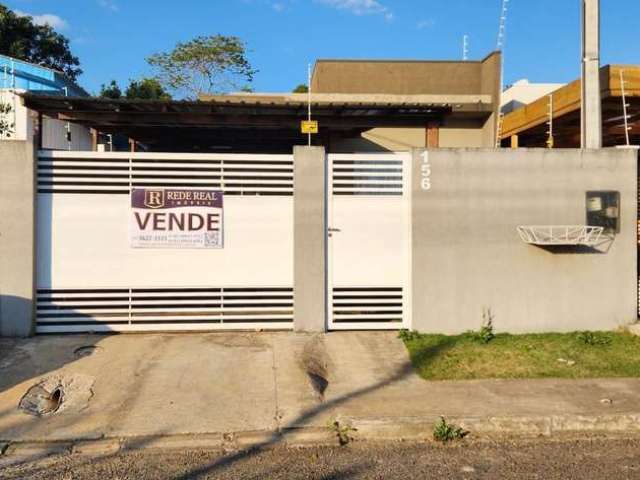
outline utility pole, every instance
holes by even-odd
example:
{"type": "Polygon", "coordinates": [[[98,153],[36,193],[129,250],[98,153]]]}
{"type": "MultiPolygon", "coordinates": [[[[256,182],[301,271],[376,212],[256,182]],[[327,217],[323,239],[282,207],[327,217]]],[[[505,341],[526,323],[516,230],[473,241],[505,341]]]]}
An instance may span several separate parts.
{"type": "Polygon", "coordinates": [[[600,77],[600,0],[581,0],[582,6],[582,81],[581,124],[581,145],[583,149],[597,149],[602,148],[602,111],[600,77]]]}

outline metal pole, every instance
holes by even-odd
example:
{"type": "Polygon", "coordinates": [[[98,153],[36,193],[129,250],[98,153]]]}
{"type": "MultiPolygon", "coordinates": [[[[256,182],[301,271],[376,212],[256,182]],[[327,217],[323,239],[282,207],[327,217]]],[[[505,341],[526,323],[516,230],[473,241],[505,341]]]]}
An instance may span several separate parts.
{"type": "Polygon", "coordinates": [[[499,28],[497,42],[497,49],[500,53],[500,69],[499,73],[500,77],[500,83],[498,95],[499,110],[498,115],[495,139],[495,144],[496,148],[501,148],[501,141],[503,121],[504,116],[502,112],[502,97],[504,86],[504,67],[505,63],[504,54],[504,49],[506,34],[507,19],[509,4],[509,0],[503,0],[501,8],[500,17],[499,28]]]}
{"type": "Polygon", "coordinates": [[[464,34],[463,39],[463,61],[467,61],[469,57],[469,36],[464,34]]]}
{"type": "MultiPolygon", "coordinates": [[[[67,149],[70,151],[72,150],[71,135],[71,126],[69,121],[67,121],[65,126],[66,130],[67,149]]],[[[68,89],[66,86],[63,89],[66,98],[68,95],[68,89]]]]}
{"type": "Polygon", "coordinates": [[[549,110],[548,114],[549,118],[548,123],[549,127],[547,145],[548,148],[554,148],[553,119],[553,94],[548,95],[549,101],[549,110]]]}
{"type": "Polygon", "coordinates": [[[600,0],[581,0],[582,4],[582,92],[581,115],[581,145],[583,149],[588,148],[595,149],[602,148],[602,112],[600,82],[600,0]]]}
{"type": "MultiPolygon", "coordinates": [[[[308,100],[308,116],[307,120],[311,122],[311,65],[309,62],[308,67],[308,100]]],[[[311,133],[308,133],[308,146],[311,146],[311,133]]]]}
{"type": "Polygon", "coordinates": [[[621,91],[623,107],[624,122],[626,145],[629,146],[630,144],[630,133],[629,135],[630,128],[628,122],[629,117],[628,113],[628,109],[629,105],[626,100],[626,93],[624,75],[624,71],[622,68],[620,71],[620,77],[621,91]]]}

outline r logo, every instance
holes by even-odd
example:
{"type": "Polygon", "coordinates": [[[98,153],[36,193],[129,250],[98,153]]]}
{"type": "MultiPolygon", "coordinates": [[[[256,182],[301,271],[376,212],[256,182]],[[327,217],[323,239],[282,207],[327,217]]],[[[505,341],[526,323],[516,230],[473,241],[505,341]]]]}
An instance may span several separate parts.
{"type": "Polygon", "coordinates": [[[149,208],[155,209],[164,207],[164,190],[145,190],[145,200],[144,204],[149,208]]]}

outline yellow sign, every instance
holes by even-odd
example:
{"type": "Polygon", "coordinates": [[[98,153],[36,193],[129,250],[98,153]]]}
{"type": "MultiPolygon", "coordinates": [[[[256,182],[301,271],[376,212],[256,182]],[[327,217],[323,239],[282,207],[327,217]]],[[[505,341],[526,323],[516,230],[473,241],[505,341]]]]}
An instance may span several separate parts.
{"type": "Polygon", "coordinates": [[[319,129],[318,125],[318,121],[302,121],[301,124],[301,132],[304,134],[317,134],[319,129]]]}

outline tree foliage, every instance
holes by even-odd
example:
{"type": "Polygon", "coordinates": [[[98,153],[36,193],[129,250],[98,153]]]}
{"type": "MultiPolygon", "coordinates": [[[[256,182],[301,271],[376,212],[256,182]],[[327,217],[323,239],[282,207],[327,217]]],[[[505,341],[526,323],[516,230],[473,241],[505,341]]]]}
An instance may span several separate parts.
{"type": "Polygon", "coordinates": [[[157,79],[153,78],[143,78],[137,81],[132,80],[126,90],[125,94],[126,98],[131,99],[165,100],[171,100],[171,96],[157,79]]]}
{"type": "Polygon", "coordinates": [[[171,100],[171,96],[163,87],[157,79],[144,77],[138,80],[130,80],[129,84],[124,93],[116,81],[112,79],[109,84],[101,86],[101,90],[99,96],[103,98],[118,99],[122,98],[133,99],[158,100],[171,100]]]}
{"type": "Polygon", "coordinates": [[[0,4],[0,53],[18,59],[61,71],[74,81],[83,72],[79,67],[80,63],[78,58],[71,53],[68,39],[54,30],[50,25],[36,25],[31,17],[18,15],[5,6],[0,4]]]}
{"type": "Polygon", "coordinates": [[[120,99],[122,96],[122,92],[120,88],[115,80],[111,80],[109,84],[106,85],[104,84],[101,85],[101,89],[98,97],[104,98],[115,99],[120,99]]]}
{"type": "Polygon", "coordinates": [[[309,89],[307,85],[305,84],[300,84],[294,88],[292,92],[293,93],[308,93],[309,91],[309,89]]]}
{"type": "Polygon", "coordinates": [[[0,102],[0,138],[10,138],[14,131],[14,124],[11,120],[10,115],[13,109],[11,105],[7,103],[0,102]]]}
{"type": "Polygon", "coordinates": [[[191,41],[180,43],[170,52],[157,53],[147,58],[147,62],[156,69],[158,78],[163,86],[169,90],[190,98],[195,98],[204,93],[223,93],[239,89],[252,82],[256,71],[251,67],[244,42],[237,37],[233,36],[214,35],[197,37],[191,41]]]}

